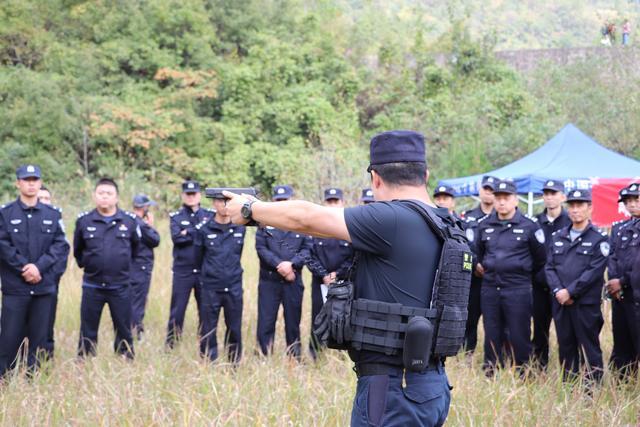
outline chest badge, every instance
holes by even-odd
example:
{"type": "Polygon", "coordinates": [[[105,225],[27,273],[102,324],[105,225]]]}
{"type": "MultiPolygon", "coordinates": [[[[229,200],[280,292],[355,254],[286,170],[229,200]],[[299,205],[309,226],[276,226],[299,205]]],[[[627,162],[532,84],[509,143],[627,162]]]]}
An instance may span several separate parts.
{"type": "Polygon", "coordinates": [[[217,234],[208,234],[207,237],[209,239],[215,239],[217,236],[217,234]]]}
{"type": "Polygon", "coordinates": [[[46,220],[46,219],[41,222],[45,225],[52,225],[53,223],[53,221],[51,220],[46,220]]]}
{"type": "Polygon", "coordinates": [[[494,228],[488,228],[484,230],[486,234],[487,233],[489,234],[494,232],[494,228]]]}
{"type": "Polygon", "coordinates": [[[181,221],[181,225],[185,225],[186,226],[190,225],[190,222],[186,220],[182,220],[184,221],[181,221]]]}
{"type": "Polygon", "coordinates": [[[10,221],[12,225],[16,225],[21,223],[23,221],[20,219],[13,219],[10,221]]]}
{"type": "Polygon", "coordinates": [[[515,229],[514,227],[513,232],[513,233],[518,234],[524,234],[524,229],[515,229]]]}
{"type": "Polygon", "coordinates": [[[88,226],[87,229],[87,231],[93,232],[96,231],[96,227],[90,226],[88,226]]]}
{"type": "Polygon", "coordinates": [[[128,231],[128,227],[124,224],[121,224],[119,228],[119,231],[128,231]]]}

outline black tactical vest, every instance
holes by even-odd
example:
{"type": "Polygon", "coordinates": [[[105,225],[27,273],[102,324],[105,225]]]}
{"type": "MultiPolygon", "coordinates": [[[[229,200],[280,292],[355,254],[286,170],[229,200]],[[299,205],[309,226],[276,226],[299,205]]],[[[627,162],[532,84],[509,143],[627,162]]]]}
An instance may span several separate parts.
{"type": "Polygon", "coordinates": [[[319,338],[331,348],[342,349],[370,350],[391,355],[398,355],[404,345],[404,335],[409,319],[414,316],[423,316],[431,321],[435,329],[431,353],[433,357],[439,358],[456,355],[463,343],[465,333],[472,268],[472,255],[464,232],[460,224],[452,218],[445,220],[419,204],[408,200],[402,202],[420,214],[432,230],[444,242],[432,292],[430,308],[407,307],[397,303],[389,303],[364,299],[353,300],[353,285],[347,281],[330,286],[326,302],[314,323],[314,331],[319,338]]]}

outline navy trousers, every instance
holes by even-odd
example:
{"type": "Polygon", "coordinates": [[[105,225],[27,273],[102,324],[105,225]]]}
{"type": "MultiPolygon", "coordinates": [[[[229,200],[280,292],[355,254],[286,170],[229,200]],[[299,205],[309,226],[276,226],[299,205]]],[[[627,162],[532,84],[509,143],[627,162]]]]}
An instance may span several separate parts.
{"type": "Polygon", "coordinates": [[[202,331],[200,341],[200,353],[202,357],[207,357],[212,361],[216,360],[218,356],[217,335],[217,327],[219,319],[220,309],[224,309],[224,317],[226,328],[224,345],[228,350],[229,361],[233,363],[240,362],[242,351],[242,342],[241,333],[243,304],[242,283],[233,286],[229,292],[219,291],[208,289],[201,289],[201,296],[202,331]]]}
{"type": "Polygon", "coordinates": [[[558,341],[560,363],[564,370],[564,378],[576,377],[583,365],[586,369],[589,379],[598,380],[602,377],[603,367],[603,361],[599,338],[599,334],[604,323],[599,304],[583,304],[575,303],[569,306],[563,306],[554,301],[553,308],[553,315],[558,341]]]}
{"type": "Polygon", "coordinates": [[[481,291],[482,279],[475,276],[472,276],[469,298],[468,311],[468,318],[466,324],[464,349],[470,352],[474,352],[476,348],[477,344],[478,327],[481,314],[481,291]]]}
{"type": "Polygon", "coordinates": [[[144,326],[143,321],[145,313],[147,300],[150,288],[152,273],[152,266],[145,266],[145,269],[137,271],[132,276],[132,331],[139,333],[144,331],[144,326]]]}
{"type": "Polygon", "coordinates": [[[613,346],[610,363],[613,368],[619,371],[620,378],[634,375],[640,362],[640,343],[638,337],[638,327],[633,299],[626,290],[623,301],[612,300],[612,320],[613,346]]]}
{"type": "Polygon", "coordinates": [[[549,291],[548,288],[534,285],[532,289],[533,313],[533,333],[532,346],[533,356],[535,360],[541,367],[546,368],[549,358],[549,333],[552,317],[552,296],[549,291]]]}
{"type": "Polygon", "coordinates": [[[98,333],[102,311],[105,304],[109,307],[115,333],[114,351],[129,358],[133,358],[134,354],[133,342],[131,330],[131,315],[130,286],[123,286],[115,289],[101,289],[90,287],[83,287],[82,291],[80,336],[78,350],[78,355],[82,357],[88,355],[95,355],[98,341],[98,333]]]}
{"type": "Polygon", "coordinates": [[[404,376],[406,384],[403,388],[403,374],[362,376],[358,379],[356,394],[353,405],[351,417],[351,427],[390,426],[406,427],[411,426],[442,426],[447,418],[451,399],[450,390],[446,374],[443,367],[426,370],[422,373],[406,372],[404,376]]]}
{"type": "Polygon", "coordinates": [[[55,292],[51,296],[51,304],[47,335],[44,346],[48,358],[51,359],[54,357],[54,349],[55,345],[54,334],[54,330],[57,308],[58,298],[59,286],[56,286],[55,292]]]}
{"type": "Polygon", "coordinates": [[[0,377],[16,366],[18,353],[26,335],[28,342],[28,349],[26,356],[27,367],[34,369],[38,367],[40,360],[46,356],[45,344],[46,342],[50,317],[52,294],[31,296],[8,295],[2,294],[2,308],[0,316],[0,377]]]}
{"type": "Polygon", "coordinates": [[[281,304],[284,310],[285,334],[288,354],[297,358],[301,357],[300,326],[304,287],[299,274],[294,282],[286,282],[282,280],[261,280],[259,284],[257,338],[260,349],[263,355],[267,355],[273,351],[273,347],[278,310],[281,304]]]}
{"type": "Polygon", "coordinates": [[[484,283],[482,288],[481,295],[481,306],[485,333],[484,356],[484,368],[490,370],[498,365],[504,366],[505,360],[504,356],[505,339],[508,339],[507,349],[511,355],[516,366],[521,366],[528,362],[531,355],[531,331],[532,301],[531,288],[522,286],[511,288],[488,286],[484,283]]]}
{"type": "Polygon", "coordinates": [[[202,325],[202,316],[199,310],[201,303],[199,271],[188,270],[190,271],[173,271],[172,293],[170,307],[170,312],[168,326],[168,331],[166,341],[167,346],[171,348],[174,346],[176,340],[180,340],[184,324],[186,309],[193,289],[193,291],[198,311],[198,333],[200,333],[202,325]]]}

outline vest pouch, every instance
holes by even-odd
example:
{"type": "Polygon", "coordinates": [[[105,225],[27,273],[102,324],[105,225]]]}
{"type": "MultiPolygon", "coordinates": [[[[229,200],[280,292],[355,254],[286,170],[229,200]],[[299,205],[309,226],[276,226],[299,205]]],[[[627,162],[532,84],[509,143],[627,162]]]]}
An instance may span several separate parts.
{"type": "Polygon", "coordinates": [[[405,369],[416,372],[423,372],[428,366],[432,348],[434,329],[433,325],[427,318],[420,316],[414,316],[408,321],[404,339],[403,356],[403,364],[405,369]]]}
{"type": "Polygon", "coordinates": [[[439,320],[437,336],[436,335],[434,354],[439,357],[444,357],[453,356],[457,354],[461,347],[461,343],[464,339],[468,314],[466,307],[462,307],[450,305],[445,305],[442,310],[439,320]]]}

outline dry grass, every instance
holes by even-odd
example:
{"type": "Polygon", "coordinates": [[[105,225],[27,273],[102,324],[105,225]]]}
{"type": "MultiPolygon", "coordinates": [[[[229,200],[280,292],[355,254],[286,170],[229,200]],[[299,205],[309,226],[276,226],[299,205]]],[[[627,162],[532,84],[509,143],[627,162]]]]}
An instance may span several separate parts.
{"type": "MultiPolygon", "coordinates": [[[[80,271],[71,265],[61,284],[56,333],[56,360],[32,380],[16,374],[0,393],[0,420],[3,425],[228,425],[232,426],[275,425],[347,425],[355,386],[355,376],[345,355],[334,351],[326,351],[320,363],[314,363],[307,357],[301,365],[284,357],[283,319],[279,319],[276,356],[267,360],[254,354],[257,310],[257,261],[251,236],[247,238],[244,257],[245,272],[244,359],[237,371],[222,362],[209,365],[198,357],[195,332],[196,320],[194,305],[190,303],[183,343],[172,352],[166,353],[163,346],[171,288],[171,246],[166,234],[168,226],[165,221],[160,226],[164,239],[158,252],[146,319],[147,334],[144,341],[137,343],[137,357],[133,364],[120,359],[111,352],[113,333],[107,309],[104,313],[100,335],[99,356],[80,364],[74,359],[79,327],[80,271]]],[[[589,396],[580,386],[568,386],[559,381],[556,363],[545,373],[523,382],[509,371],[502,372],[493,380],[486,379],[479,369],[481,354],[477,353],[471,361],[461,357],[447,362],[449,381],[455,386],[448,425],[591,425],[600,426],[637,425],[640,421],[640,387],[638,383],[618,385],[611,382],[609,376],[602,387],[589,396]]],[[[310,296],[306,289],[302,329],[305,349],[308,341],[310,296]]],[[[608,318],[602,336],[606,358],[611,350],[610,323],[608,318]]]]}

